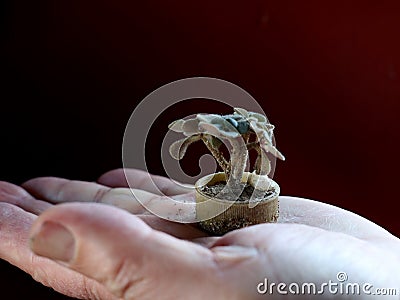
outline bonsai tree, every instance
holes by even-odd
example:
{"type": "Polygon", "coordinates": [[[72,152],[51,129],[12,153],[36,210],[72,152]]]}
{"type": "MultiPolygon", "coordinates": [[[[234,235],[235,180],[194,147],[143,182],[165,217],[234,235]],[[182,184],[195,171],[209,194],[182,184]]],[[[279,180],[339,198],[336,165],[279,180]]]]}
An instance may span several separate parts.
{"type": "Polygon", "coordinates": [[[178,160],[183,158],[189,145],[198,141],[202,141],[211,153],[225,174],[226,182],[226,191],[232,195],[238,196],[243,189],[242,177],[245,172],[250,150],[257,151],[257,157],[253,166],[253,174],[262,175],[268,175],[271,170],[271,164],[267,152],[284,161],[284,157],[273,144],[272,138],[274,126],[270,124],[265,116],[254,112],[249,112],[242,108],[234,108],[234,113],[228,115],[206,114],[198,114],[193,118],[177,120],[170,124],[169,128],[176,132],[183,133],[186,137],[175,142],[170,147],[170,153],[172,157],[178,160]],[[220,149],[224,141],[228,142],[230,153],[228,160],[220,149]]]}

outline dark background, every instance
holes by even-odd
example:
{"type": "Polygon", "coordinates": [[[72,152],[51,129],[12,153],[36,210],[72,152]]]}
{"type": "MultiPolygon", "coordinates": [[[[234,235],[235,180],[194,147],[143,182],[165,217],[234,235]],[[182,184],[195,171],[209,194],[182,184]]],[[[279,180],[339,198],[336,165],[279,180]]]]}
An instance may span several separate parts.
{"type": "MultiPolygon", "coordinates": [[[[124,128],[135,105],[156,88],[177,79],[195,76],[211,76],[231,81],[250,92],[262,105],[272,123],[276,125],[275,135],[278,147],[287,156],[287,162],[278,163],[274,178],[281,184],[282,194],[312,198],[351,210],[381,225],[396,235],[400,235],[397,207],[399,179],[400,48],[400,5],[398,1],[210,1],[76,1],[1,1],[0,117],[1,165],[0,180],[20,183],[32,177],[49,175],[93,181],[103,172],[121,166],[121,147],[124,128]]],[[[28,292],[45,297],[62,298],[31,280],[28,276],[3,261],[0,265],[0,289],[15,291],[9,299],[23,298],[28,292]]],[[[173,120],[187,111],[205,111],[205,107],[170,110],[167,119],[173,120]]],[[[156,145],[167,123],[162,123],[159,130],[153,130],[150,139],[156,145]]],[[[164,174],[157,156],[149,165],[153,173],[164,174]]]]}

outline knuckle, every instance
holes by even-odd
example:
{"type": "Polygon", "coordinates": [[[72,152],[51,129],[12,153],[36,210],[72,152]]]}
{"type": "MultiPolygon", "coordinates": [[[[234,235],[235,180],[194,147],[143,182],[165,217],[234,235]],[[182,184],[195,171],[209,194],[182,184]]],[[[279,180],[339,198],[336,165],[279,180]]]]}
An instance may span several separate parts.
{"type": "Polygon", "coordinates": [[[83,277],[82,284],[83,295],[82,295],[84,299],[101,300],[105,298],[101,295],[100,294],[98,289],[95,285],[93,281],[88,279],[87,277],[83,277]]]}
{"type": "Polygon", "coordinates": [[[43,268],[43,263],[42,258],[38,257],[34,255],[31,255],[30,260],[31,270],[30,274],[33,279],[38,282],[42,283],[44,285],[49,286],[50,284],[48,273],[44,267],[43,268]]]}
{"type": "Polygon", "coordinates": [[[111,275],[107,280],[106,285],[111,293],[120,298],[125,299],[137,299],[141,295],[147,294],[150,291],[148,281],[144,275],[139,271],[137,269],[130,260],[125,259],[115,266],[114,270],[111,275]]]}
{"type": "Polygon", "coordinates": [[[100,187],[96,192],[96,193],[93,199],[93,202],[98,203],[103,203],[104,200],[107,194],[111,192],[113,190],[110,188],[104,187],[100,187]]]}

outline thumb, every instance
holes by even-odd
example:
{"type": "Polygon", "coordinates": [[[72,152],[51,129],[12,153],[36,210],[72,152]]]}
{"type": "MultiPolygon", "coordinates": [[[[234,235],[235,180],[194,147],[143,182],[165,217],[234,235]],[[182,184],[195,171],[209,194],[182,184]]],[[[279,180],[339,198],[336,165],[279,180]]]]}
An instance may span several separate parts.
{"type": "MultiPolygon", "coordinates": [[[[117,208],[99,204],[70,203],[55,206],[45,211],[34,224],[31,231],[31,249],[37,254],[55,260],[72,269],[103,284],[115,296],[127,299],[140,298],[155,298],[161,293],[167,298],[179,295],[193,295],[193,286],[189,280],[199,286],[205,284],[211,286],[220,284],[213,275],[218,274],[215,270],[211,251],[194,243],[177,239],[169,235],[152,229],[137,217],[117,208]]],[[[198,296],[204,298],[204,291],[199,291],[198,296]]]]}

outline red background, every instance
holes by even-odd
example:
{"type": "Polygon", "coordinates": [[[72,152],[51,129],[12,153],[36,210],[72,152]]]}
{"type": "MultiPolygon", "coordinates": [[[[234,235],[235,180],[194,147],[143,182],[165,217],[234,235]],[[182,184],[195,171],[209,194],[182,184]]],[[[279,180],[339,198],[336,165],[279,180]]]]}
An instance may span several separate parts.
{"type": "MultiPolygon", "coordinates": [[[[78,179],[93,180],[104,171],[121,166],[121,144],[125,125],[136,104],[155,89],[174,80],[195,76],[211,76],[231,81],[250,92],[262,105],[272,123],[276,125],[275,135],[278,147],[287,156],[287,162],[278,163],[275,176],[284,194],[316,199],[351,210],[381,225],[396,235],[400,235],[400,224],[397,212],[399,169],[400,56],[400,5],[397,1],[170,1],[9,1],[2,4],[1,103],[0,135],[2,146],[0,179],[19,183],[31,177],[53,175],[78,179]]],[[[155,160],[151,165],[151,171],[162,174],[162,169],[155,160]]],[[[171,112],[171,120],[180,115],[182,111],[171,112]]],[[[159,140],[161,134],[153,133],[152,140],[159,140]]]]}

